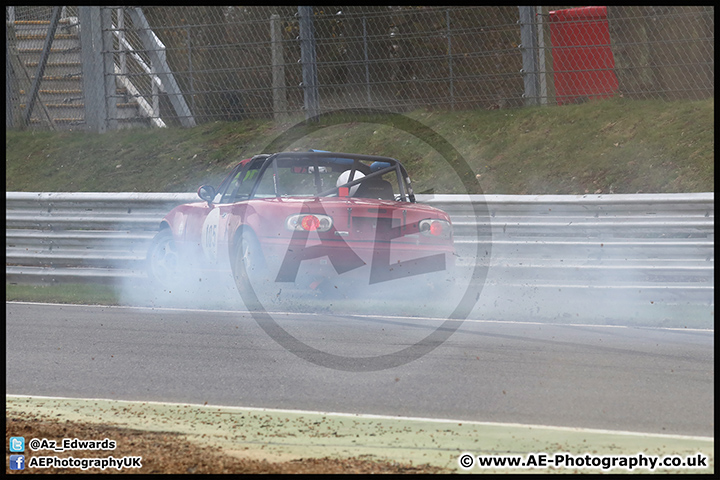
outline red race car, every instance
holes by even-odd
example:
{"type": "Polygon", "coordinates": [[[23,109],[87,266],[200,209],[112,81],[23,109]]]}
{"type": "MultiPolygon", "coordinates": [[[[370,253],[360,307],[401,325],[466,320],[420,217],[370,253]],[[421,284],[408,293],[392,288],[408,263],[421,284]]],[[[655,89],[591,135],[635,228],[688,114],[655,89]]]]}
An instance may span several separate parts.
{"type": "Polygon", "coordinates": [[[181,268],[186,267],[207,271],[230,270],[241,296],[248,291],[261,292],[263,287],[282,287],[289,284],[301,288],[316,288],[320,285],[355,289],[397,280],[430,284],[435,281],[447,283],[454,264],[452,225],[448,214],[434,207],[416,203],[408,174],[398,160],[378,156],[312,151],[263,154],[241,161],[216,189],[211,186],[201,186],[197,192],[202,201],[178,206],[165,216],[148,252],[148,271],[150,279],[167,288],[183,274],[181,268]]]}

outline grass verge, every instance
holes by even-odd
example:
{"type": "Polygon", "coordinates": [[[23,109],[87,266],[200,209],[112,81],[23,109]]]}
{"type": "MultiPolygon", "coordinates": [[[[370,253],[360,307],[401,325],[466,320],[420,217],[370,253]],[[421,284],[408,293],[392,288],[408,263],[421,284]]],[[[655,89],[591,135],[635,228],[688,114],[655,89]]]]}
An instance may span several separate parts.
{"type": "MultiPolygon", "coordinates": [[[[658,193],[714,192],[714,99],[699,101],[631,101],[620,98],[577,105],[487,111],[483,110],[450,112],[419,110],[406,114],[407,118],[430,129],[416,136],[406,122],[375,117],[328,117],[293,142],[279,146],[284,150],[317,148],[334,151],[385,155],[397,158],[407,167],[418,192],[512,194],[658,193]],[[459,180],[450,166],[423,138],[429,131],[439,135],[456,150],[477,178],[459,180]]],[[[217,185],[237,161],[262,152],[295,124],[256,120],[237,122],[213,122],[192,128],[132,129],[96,134],[78,132],[6,131],[6,191],[72,192],[191,192],[204,183],[217,185]]]]}

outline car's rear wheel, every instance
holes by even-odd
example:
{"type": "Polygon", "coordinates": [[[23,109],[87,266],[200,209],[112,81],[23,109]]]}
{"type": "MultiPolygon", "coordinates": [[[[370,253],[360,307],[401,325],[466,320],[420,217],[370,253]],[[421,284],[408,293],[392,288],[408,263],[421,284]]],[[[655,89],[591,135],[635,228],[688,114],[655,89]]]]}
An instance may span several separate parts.
{"type": "Polygon", "coordinates": [[[176,245],[171,230],[167,228],[160,231],[153,239],[149,248],[147,256],[147,269],[150,280],[157,285],[169,289],[177,278],[179,267],[179,257],[176,245]]]}
{"type": "Polygon", "coordinates": [[[254,296],[248,294],[254,291],[255,296],[259,296],[266,278],[265,271],[265,263],[259,243],[253,233],[248,231],[244,231],[235,243],[234,250],[231,262],[232,272],[236,287],[243,298],[254,296]]]}

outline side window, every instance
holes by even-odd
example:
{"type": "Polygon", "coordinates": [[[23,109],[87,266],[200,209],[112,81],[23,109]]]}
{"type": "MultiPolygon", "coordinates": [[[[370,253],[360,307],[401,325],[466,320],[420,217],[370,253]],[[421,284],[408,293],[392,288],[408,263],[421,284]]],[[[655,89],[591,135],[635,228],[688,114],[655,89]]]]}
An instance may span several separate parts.
{"type": "MultiPolygon", "coordinates": [[[[268,198],[276,196],[275,189],[275,178],[274,171],[271,164],[265,170],[261,178],[258,183],[258,186],[254,194],[254,198],[268,198]]],[[[251,190],[251,186],[247,191],[251,190]]],[[[250,183],[256,183],[254,182],[247,182],[250,183]]]]}
{"type": "Polygon", "coordinates": [[[236,173],[232,179],[221,200],[220,203],[230,203],[247,199],[250,192],[254,184],[258,172],[257,168],[252,168],[248,170],[242,169],[236,173]]]}
{"type": "Polygon", "coordinates": [[[239,170],[234,176],[231,180],[226,190],[219,203],[231,203],[234,193],[237,189],[241,181],[242,169],[239,170]]]}
{"type": "Polygon", "coordinates": [[[244,176],[243,180],[237,189],[234,201],[239,201],[247,199],[256,181],[259,170],[255,168],[247,171],[244,176]]]}

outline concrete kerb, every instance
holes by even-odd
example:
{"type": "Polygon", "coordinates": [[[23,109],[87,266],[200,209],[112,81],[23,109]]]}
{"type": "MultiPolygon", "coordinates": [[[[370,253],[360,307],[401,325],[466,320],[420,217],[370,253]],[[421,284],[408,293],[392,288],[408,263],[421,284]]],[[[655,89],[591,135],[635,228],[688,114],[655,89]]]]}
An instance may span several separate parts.
{"type": "MultiPolygon", "coordinates": [[[[428,464],[466,473],[458,464],[458,457],[465,452],[475,455],[523,455],[542,452],[552,455],[559,452],[567,452],[573,455],[636,455],[640,453],[661,457],[671,455],[688,456],[702,453],[709,458],[709,468],[700,471],[707,473],[714,472],[714,438],[689,436],[635,433],[575,428],[370,415],[170,403],[6,395],[6,416],[22,413],[43,417],[82,422],[108,424],[140,430],[182,433],[190,441],[217,449],[219,453],[278,462],[311,457],[359,457],[420,465],[428,464]]],[[[536,473],[564,471],[554,467],[527,470],[536,473]]],[[[481,469],[476,467],[468,471],[476,473],[489,473],[508,469],[481,469]]],[[[662,469],[663,472],[699,471],[687,469],[662,469]]],[[[602,473],[602,469],[585,469],[589,473],[602,473]]],[[[644,468],[635,472],[648,473],[644,468]]],[[[613,472],[628,472],[621,468],[613,472]]]]}

